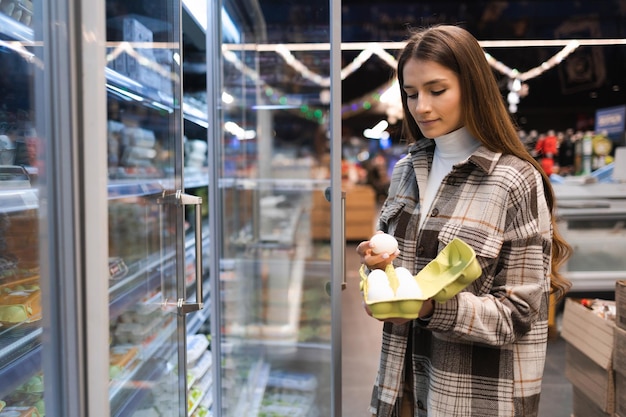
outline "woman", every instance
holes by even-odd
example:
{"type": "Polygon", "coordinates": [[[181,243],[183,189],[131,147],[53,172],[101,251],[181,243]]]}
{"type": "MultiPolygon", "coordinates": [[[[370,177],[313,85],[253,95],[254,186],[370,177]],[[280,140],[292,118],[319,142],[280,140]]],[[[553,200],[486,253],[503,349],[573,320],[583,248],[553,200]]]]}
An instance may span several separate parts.
{"type": "Polygon", "coordinates": [[[394,166],[389,193],[380,213],[379,229],[395,236],[399,243],[399,251],[390,256],[372,254],[370,241],[360,243],[357,250],[367,268],[383,268],[389,261],[417,273],[457,236],[473,247],[482,268],[482,275],[465,290],[445,303],[425,302],[417,320],[385,319],[380,366],[369,409],[377,417],[415,416],[442,417],[537,416],[548,333],[549,292],[561,298],[570,285],[557,271],[571,249],[557,232],[553,212],[555,205],[553,190],[545,173],[519,140],[483,51],[474,37],[461,27],[441,25],[414,33],[399,56],[398,74],[404,112],[403,130],[406,137],[414,142],[407,155],[394,166]]]}

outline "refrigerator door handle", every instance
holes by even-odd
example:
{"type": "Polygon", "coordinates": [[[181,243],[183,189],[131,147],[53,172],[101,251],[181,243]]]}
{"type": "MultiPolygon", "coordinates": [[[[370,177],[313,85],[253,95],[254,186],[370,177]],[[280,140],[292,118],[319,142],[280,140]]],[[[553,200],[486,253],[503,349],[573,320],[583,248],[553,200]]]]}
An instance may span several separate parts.
{"type": "MultiPolygon", "coordinates": [[[[341,233],[340,241],[345,242],[345,223],[346,211],[345,207],[346,201],[346,192],[342,190],[341,195],[341,214],[340,223],[341,227],[339,229],[341,233]]],[[[342,262],[343,276],[341,286],[342,291],[345,290],[347,286],[345,254],[345,243],[341,250],[341,258],[340,262],[342,262]]],[[[325,197],[330,203],[331,199],[331,187],[327,187],[324,192],[325,197]]],[[[330,295],[331,291],[332,283],[327,281],[325,288],[327,294],[330,295]]]]}
{"type": "MultiPolygon", "coordinates": [[[[341,195],[341,217],[340,221],[341,225],[340,229],[341,231],[341,241],[344,242],[346,241],[346,234],[345,230],[346,218],[346,192],[342,190],[341,195]]],[[[341,286],[342,290],[345,290],[347,286],[346,267],[346,258],[345,253],[346,245],[344,244],[341,249],[342,254],[341,259],[343,272],[343,276],[341,286]]]]}
{"type": "Polygon", "coordinates": [[[183,193],[180,189],[174,193],[165,195],[165,191],[162,197],[158,199],[159,204],[173,204],[179,206],[193,205],[195,214],[195,256],[196,302],[190,303],[181,298],[177,302],[177,307],[180,314],[185,314],[203,309],[203,291],[202,274],[203,270],[202,265],[202,214],[201,212],[202,198],[197,196],[183,193]]]}

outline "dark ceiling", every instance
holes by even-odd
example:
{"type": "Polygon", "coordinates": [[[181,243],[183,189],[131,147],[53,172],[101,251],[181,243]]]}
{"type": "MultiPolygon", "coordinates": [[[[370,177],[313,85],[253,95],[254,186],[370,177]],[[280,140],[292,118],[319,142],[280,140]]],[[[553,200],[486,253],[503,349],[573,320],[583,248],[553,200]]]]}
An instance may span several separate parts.
{"type": "MultiPolygon", "coordinates": [[[[342,0],[341,32],[343,42],[398,42],[406,39],[411,28],[441,23],[459,24],[472,32],[479,41],[498,40],[607,39],[626,39],[626,0],[573,1],[569,0],[523,1],[456,1],[342,0]]],[[[528,81],[529,94],[521,100],[515,117],[522,128],[539,130],[575,128],[586,129],[592,128],[596,109],[626,104],[626,44],[606,46],[581,46],[559,65],[528,81]]],[[[328,10],[313,7],[310,3],[293,0],[240,0],[226,3],[244,6],[254,3],[260,5],[267,30],[267,42],[286,43],[315,38],[316,34],[328,41],[328,10]]],[[[388,81],[393,74],[392,69],[379,58],[374,57],[342,82],[342,101],[346,103],[358,99],[388,81]]],[[[523,72],[540,65],[563,47],[541,46],[518,48],[485,48],[488,53],[507,66],[523,72]]],[[[279,74],[280,58],[268,64],[266,76],[272,77],[286,89],[307,90],[306,82],[279,74]]],[[[352,117],[344,123],[365,126],[380,119],[380,114],[364,112],[352,117]]],[[[343,51],[343,66],[351,62],[359,51],[343,51]]],[[[317,70],[328,72],[328,60],[317,58],[317,70]]],[[[503,95],[507,93],[507,78],[494,71],[502,87],[503,95]]],[[[397,50],[388,50],[393,55],[397,50]]]]}

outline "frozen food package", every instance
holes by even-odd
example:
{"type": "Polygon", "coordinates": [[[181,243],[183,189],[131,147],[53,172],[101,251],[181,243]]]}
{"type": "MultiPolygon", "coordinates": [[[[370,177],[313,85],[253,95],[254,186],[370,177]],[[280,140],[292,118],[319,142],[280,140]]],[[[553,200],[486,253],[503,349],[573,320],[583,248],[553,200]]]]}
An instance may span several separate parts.
{"type": "Polygon", "coordinates": [[[5,323],[29,323],[41,319],[41,293],[39,283],[39,275],[27,278],[7,282],[0,285],[0,322],[5,323]]]}

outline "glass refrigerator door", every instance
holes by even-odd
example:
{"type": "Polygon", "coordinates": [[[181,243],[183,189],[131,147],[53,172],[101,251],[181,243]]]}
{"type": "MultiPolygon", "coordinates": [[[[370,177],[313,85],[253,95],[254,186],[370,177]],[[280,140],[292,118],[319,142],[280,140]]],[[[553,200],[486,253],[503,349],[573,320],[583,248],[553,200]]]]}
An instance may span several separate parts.
{"type": "MultiPolygon", "coordinates": [[[[196,239],[199,226],[201,198],[185,194],[183,188],[183,110],[181,104],[181,53],[180,2],[170,0],[142,1],[106,0],[108,139],[109,293],[110,339],[110,407],[112,416],[156,415],[187,416],[185,314],[200,309],[201,303],[189,302],[201,286],[195,277],[201,274],[201,258],[197,256],[201,239],[196,239]],[[192,269],[185,269],[186,235],[191,245],[192,269]],[[187,221],[183,222],[184,213],[192,214],[187,221]]],[[[208,346],[208,338],[194,342],[200,350],[208,346]]]]}
{"type": "MultiPolygon", "coordinates": [[[[211,206],[210,222],[215,238],[213,250],[218,258],[213,266],[219,271],[211,292],[220,295],[212,310],[214,363],[223,364],[215,372],[216,388],[213,415],[234,416],[335,416],[337,380],[341,365],[336,361],[332,320],[338,312],[331,296],[336,288],[331,253],[331,212],[342,203],[340,190],[332,187],[331,168],[333,157],[330,148],[334,117],[331,108],[331,35],[330,2],[268,1],[251,2],[230,0],[224,2],[219,33],[212,34],[223,59],[208,76],[209,104],[220,123],[208,133],[213,152],[210,190],[217,204],[211,206]],[[272,27],[268,19],[277,14],[292,16],[290,27],[272,27]]],[[[337,235],[341,241],[341,227],[337,227],[337,235]]]]}
{"type": "Polygon", "coordinates": [[[42,357],[42,281],[49,279],[40,269],[39,234],[40,210],[38,184],[38,175],[43,173],[41,162],[38,156],[42,149],[42,141],[38,139],[35,130],[36,122],[41,116],[35,108],[35,74],[41,61],[33,54],[42,55],[33,47],[34,35],[33,4],[29,1],[6,1],[0,2],[0,411],[0,416],[23,412],[35,416],[44,415],[42,357]]]}

